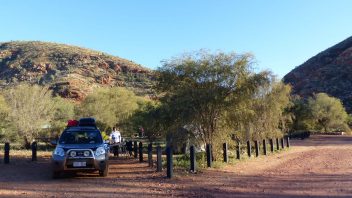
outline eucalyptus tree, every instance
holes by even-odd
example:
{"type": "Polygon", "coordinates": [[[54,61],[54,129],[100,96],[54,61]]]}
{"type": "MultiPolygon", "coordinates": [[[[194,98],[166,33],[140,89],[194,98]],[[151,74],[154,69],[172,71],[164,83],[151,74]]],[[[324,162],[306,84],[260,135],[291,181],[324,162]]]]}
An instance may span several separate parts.
{"type": "Polygon", "coordinates": [[[37,137],[42,129],[49,124],[53,117],[54,116],[55,104],[53,101],[52,91],[47,87],[43,87],[36,85],[21,84],[13,88],[10,88],[4,91],[4,96],[8,105],[10,109],[8,116],[13,126],[18,133],[19,137],[23,139],[24,145],[27,148],[29,148],[32,140],[37,137]]]}
{"type": "Polygon", "coordinates": [[[86,117],[90,116],[96,118],[100,126],[104,131],[117,125],[121,125],[138,109],[140,105],[145,99],[141,97],[136,96],[134,92],[120,87],[115,87],[113,88],[98,88],[92,93],[88,95],[80,105],[77,110],[78,115],[86,117]]]}
{"type": "Polygon", "coordinates": [[[18,134],[12,132],[11,127],[10,128],[11,124],[8,115],[9,117],[10,109],[3,95],[0,95],[0,141],[8,141],[12,138],[10,137],[14,137],[18,134]]]}
{"type": "Polygon", "coordinates": [[[341,101],[337,98],[331,97],[325,93],[319,93],[308,99],[308,103],[311,113],[312,118],[316,125],[316,129],[323,129],[325,133],[331,130],[349,130],[347,123],[348,114],[346,112],[343,106],[341,101]]]}
{"type": "Polygon", "coordinates": [[[253,73],[252,69],[253,59],[252,55],[248,54],[224,53],[220,52],[212,54],[205,51],[200,51],[195,53],[183,55],[163,62],[163,66],[157,69],[157,78],[156,89],[160,96],[161,103],[167,105],[169,110],[168,113],[173,121],[170,125],[174,130],[180,127],[185,127],[196,132],[196,136],[201,139],[204,143],[212,143],[216,134],[220,132],[220,124],[227,110],[233,106],[233,104],[239,101],[250,93],[264,81],[267,79],[265,75],[253,73]]]}
{"type": "Polygon", "coordinates": [[[73,102],[63,98],[59,97],[52,98],[55,105],[54,108],[54,113],[53,118],[50,122],[51,137],[52,136],[56,136],[60,134],[67,125],[67,121],[73,119],[77,118],[76,117],[74,110],[75,106],[76,106],[73,102]]]}

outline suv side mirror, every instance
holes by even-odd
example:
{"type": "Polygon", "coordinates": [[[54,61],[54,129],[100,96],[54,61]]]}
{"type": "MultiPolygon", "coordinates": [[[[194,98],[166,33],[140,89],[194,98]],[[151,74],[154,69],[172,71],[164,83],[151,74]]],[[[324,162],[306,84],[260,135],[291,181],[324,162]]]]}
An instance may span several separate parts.
{"type": "Polygon", "coordinates": [[[57,144],[57,140],[54,140],[50,141],[50,143],[51,145],[56,146],[57,144]]]}

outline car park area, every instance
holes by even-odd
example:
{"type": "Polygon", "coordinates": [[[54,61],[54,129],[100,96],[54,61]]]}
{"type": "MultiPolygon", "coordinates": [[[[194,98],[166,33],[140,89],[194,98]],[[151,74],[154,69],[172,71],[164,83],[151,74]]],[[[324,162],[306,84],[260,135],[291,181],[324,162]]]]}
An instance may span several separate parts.
{"type": "Polygon", "coordinates": [[[167,179],[164,172],[158,173],[145,162],[141,163],[135,158],[122,156],[118,158],[110,154],[109,176],[100,178],[96,173],[77,173],[67,174],[60,178],[53,180],[51,176],[50,162],[51,152],[38,152],[38,161],[32,162],[29,154],[13,151],[10,164],[0,163],[0,197],[138,197],[150,197],[154,196],[167,197],[173,196],[186,197],[305,197],[311,196],[315,197],[338,196],[347,197],[352,194],[352,181],[350,177],[352,173],[352,159],[348,156],[352,156],[352,136],[314,136],[304,140],[292,140],[292,147],[288,151],[270,155],[264,158],[257,158],[241,161],[234,165],[230,165],[219,169],[207,169],[195,174],[176,170],[175,177],[171,179],[167,179]]]}

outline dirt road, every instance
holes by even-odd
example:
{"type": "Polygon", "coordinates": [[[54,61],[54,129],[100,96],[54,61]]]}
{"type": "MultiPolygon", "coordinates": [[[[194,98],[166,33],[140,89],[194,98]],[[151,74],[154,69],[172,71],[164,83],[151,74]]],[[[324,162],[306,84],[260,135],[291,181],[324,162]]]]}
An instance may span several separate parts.
{"type": "Polygon", "coordinates": [[[352,137],[344,136],[313,136],[312,138],[302,141],[292,141],[292,146],[288,151],[243,161],[220,170],[216,169],[209,169],[197,174],[178,173],[172,180],[164,178],[165,173],[155,173],[154,169],[149,169],[146,163],[140,163],[133,159],[111,159],[110,173],[107,178],[98,177],[94,174],[79,174],[74,177],[69,176],[56,180],[51,179],[49,155],[44,156],[37,162],[30,162],[29,158],[19,157],[14,159],[10,165],[0,164],[0,197],[172,197],[246,197],[250,198],[267,197],[352,197],[352,137]]]}

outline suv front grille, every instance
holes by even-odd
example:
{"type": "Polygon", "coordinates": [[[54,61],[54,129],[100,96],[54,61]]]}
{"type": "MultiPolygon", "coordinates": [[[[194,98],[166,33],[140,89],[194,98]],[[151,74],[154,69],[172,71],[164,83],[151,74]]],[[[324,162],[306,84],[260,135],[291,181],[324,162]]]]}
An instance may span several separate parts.
{"type": "Polygon", "coordinates": [[[69,159],[76,158],[92,158],[93,156],[93,151],[89,149],[72,149],[67,152],[67,155],[69,159]],[[85,154],[86,152],[86,156],[85,154]]]}

